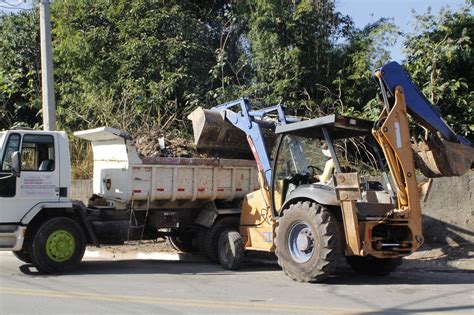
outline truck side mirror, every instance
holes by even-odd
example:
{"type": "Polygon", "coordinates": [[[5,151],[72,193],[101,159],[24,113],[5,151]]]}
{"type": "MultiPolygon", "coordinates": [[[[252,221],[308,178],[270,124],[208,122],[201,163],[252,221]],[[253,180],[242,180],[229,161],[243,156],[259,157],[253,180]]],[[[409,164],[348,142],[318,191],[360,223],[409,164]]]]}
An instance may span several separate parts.
{"type": "Polygon", "coordinates": [[[11,154],[11,168],[13,176],[19,177],[21,172],[21,153],[18,151],[16,151],[11,154]]]}

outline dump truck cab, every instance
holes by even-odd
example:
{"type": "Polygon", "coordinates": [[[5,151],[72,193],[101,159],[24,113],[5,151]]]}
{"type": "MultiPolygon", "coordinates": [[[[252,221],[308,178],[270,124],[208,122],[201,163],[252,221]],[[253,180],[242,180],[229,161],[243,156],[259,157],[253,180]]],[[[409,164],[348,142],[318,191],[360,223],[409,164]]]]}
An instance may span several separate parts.
{"type": "Polygon", "coordinates": [[[2,250],[18,250],[22,248],[24,230],[30,221],[45,209],[71,208],[71,203],[69,199],[70,173],[69,151],[67,137],[64,132],[41,131],[25,129],[13,129],[0,133],[0,221],[1,225],[0,244],[2,250]]]}

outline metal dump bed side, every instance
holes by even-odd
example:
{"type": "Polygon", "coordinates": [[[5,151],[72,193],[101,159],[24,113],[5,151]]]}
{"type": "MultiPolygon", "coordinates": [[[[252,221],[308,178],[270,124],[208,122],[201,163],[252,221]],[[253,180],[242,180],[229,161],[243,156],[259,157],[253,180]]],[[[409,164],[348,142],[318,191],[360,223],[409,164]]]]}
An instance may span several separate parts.
{"type": "Polygon", "coordinates": [[[133,200],[142,201],[150,200],[152,208],[163,201],[172,202],[187,201],[187,207],[195,201],[232,200],[236,198],[242,198],[248,193],[258,189],[257,170],[255,162],[247,160],[191,158],[157,158],[139,157],[131,137],[122,131],[108,127],[103,127],[95,129],[78,132],[74,135],[91,142],[93,148],[94,166],[93,193],[107,198],[116,208],[123,208],[133,200]]]}

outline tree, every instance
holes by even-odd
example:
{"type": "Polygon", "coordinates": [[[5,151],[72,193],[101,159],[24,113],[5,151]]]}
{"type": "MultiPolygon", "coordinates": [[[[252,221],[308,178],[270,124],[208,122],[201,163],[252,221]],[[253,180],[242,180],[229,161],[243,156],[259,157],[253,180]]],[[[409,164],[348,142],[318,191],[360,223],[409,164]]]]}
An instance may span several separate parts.
{"type": "Polygon", "coordinates": [[[447,9],[442,10],[438,16],[433,15],[430,10],[424,14],[414,16],[415,26],[415,32],[408,34],[405,42],[407,59],[405,62],[405,66],[422,91],[432,103],[436,105],[442,115],[458,134],[466,136],[472,141],[474,140],[474,110],[473,106],[474,94],[472,87],[474,80],[474,56],[472,46],[474,31],[474,22],[470,7],[466,6],[455,13],[447,9]]]}
{"type": "Polygon", "coordinates": [[[162,128],[182,128],[181,122],[187,111],[200,103],[211,86],[208,73],[214,63],[212,34],[208,27],[197,15],[196,5],[191,1],[116,1],[112,4],[105,0],[93,1],[75,0],[73,1],[55,1],[52,6],[53,20],[54,50],[59,98],[58,107],[59,116],[64,125],[74,129],[106,124],[133,131],[145,127],[158,126],[162,128]]]}
{"type": "Polygon", "coordinates": [[[40,115],[41,107],[41,94],[39,33],[38,14],[32,11],[23,11],[16,14],[0,14],[0,21],[0,129],[4,128],[8,128],[15,125],[39,126],[41,121],[40,115]]]}
{"type": "Polygon", "coordinates": [[[373,78],[373,70],[381,66],[390,60],[390,55],[389,48],[393,46],[401,33],[396,25],[389,19],[382,18],[375,22],[370,23],[361,29],[356,28],[352,28],[347,38],[347,43],[342,47],[344,54],[338,75],[337,81],[334,82],[340,91],[340,105],[336,110],[342,113],[359,116],[371,119],[377,119],[380,111],[380,107],[377,97],[377,87],[373,78]]]}

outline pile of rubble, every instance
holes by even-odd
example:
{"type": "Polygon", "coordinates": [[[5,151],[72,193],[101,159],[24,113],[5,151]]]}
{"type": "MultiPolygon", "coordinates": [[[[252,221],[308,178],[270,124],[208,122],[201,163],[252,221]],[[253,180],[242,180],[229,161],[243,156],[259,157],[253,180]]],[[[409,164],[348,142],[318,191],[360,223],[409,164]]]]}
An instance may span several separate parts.
{"type": "Polygon", "coordinates": [[[135,145],[140,156],[153,158],[160,157],[185,157],[189,158],[194,157],[206,157],[205,155],[198,153],[190,135],[184,137],[176,132],[165,132],[159,129],[154,129],[141,134],[135,135],[135,145]]]}

